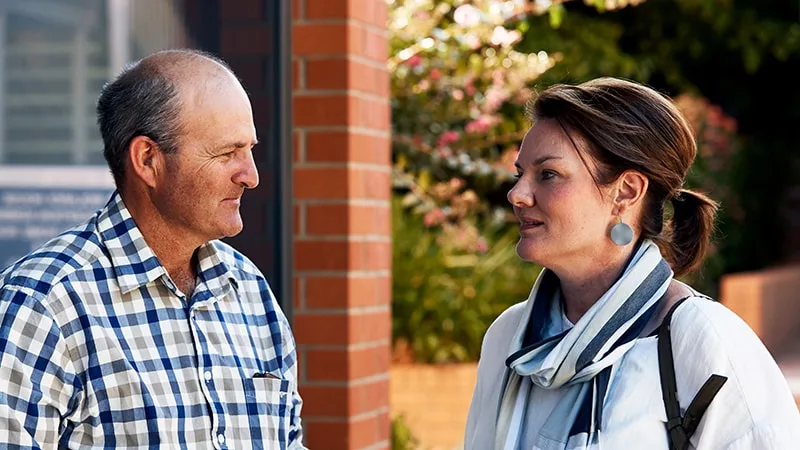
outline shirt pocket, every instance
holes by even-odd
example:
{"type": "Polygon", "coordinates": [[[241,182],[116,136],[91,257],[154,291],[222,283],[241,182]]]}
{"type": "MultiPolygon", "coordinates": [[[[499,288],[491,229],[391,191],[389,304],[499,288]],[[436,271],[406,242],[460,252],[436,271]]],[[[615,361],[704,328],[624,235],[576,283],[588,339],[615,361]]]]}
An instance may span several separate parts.
{"type": "MultiPolygon", "coordinates": [[[[248,411],[257,412],[258,420],[260,424],[260,431],[263,447],[260,447],[258,442],[253,442],[255,447],[268,449],[277,448],[283,448],[287,446],[291,414],[291,397],[292,387],[289,381],[281,378],[261,377],[255,377],[244,380],[246,402],[248,411]],[[280,442],[280,447],[275,447],[276,442],[280,442]]],[[[251,423],[254,418],[251,413],[251,423]]]]}

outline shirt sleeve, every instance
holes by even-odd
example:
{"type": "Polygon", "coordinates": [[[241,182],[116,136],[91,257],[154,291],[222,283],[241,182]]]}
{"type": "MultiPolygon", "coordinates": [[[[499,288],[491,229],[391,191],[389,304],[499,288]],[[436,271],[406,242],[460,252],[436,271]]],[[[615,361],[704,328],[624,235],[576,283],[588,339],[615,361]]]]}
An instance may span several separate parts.
{"type": "Polygon", "coordinates": [[[0,293],[0,448],[56,448],[65,428],[62,420],[76,410],[81,391],[80,384],[59,327],[34,293],[21,288],[2,286],[0,293]]]}
{"type": "Polygon", "coordinates": [[[728,379],[709,406],[691,440],[693,447],[699,449],[723,448],[728,449],[774,449],[795,448],[800,438],[800,415],[786,380],[772,356],[748,325],[736,315],[721,304],[711,301],[701,300],[689,302],[677,310],[673,323],[672,342],[676,360],[676,375],[680,403],[685,409],[711,374],[723,375],[728,379]]]}

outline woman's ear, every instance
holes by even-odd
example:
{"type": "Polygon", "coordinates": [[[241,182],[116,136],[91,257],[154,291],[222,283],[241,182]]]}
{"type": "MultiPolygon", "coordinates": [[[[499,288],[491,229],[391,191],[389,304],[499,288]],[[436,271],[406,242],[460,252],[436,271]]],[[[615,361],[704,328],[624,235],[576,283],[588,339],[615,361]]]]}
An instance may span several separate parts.
{"type": "Polygon", "coordinates": [[[633,170],[627,170],[621,174],[617,181],[616,186],[615,204],[621,209],[624,210],[635,208],[643,201],[649,184],[649,179],[640,172],[633,170]]]}
{"type": "Polygon", "coordinates": [[[159,151],[158,144],[150,138],[143,136],[138,136],[130,141],[128,156],[132,175],[150,188],[155,188],[158,182],[160,173],[163,169],[163,153],[159,151]]]}

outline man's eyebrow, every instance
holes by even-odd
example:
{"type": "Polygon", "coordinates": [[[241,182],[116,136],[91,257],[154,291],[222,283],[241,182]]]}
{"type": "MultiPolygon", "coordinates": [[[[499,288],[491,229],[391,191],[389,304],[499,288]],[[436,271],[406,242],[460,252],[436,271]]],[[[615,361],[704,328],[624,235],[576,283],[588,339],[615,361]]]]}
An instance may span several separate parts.
{"type": "Polygon", "coordinates": [[[259,140],[255,140],[251,142],[241,141],[231,141],[217,147],[221,149],[236,148],[244,148],[257,145],[259,140]]]}

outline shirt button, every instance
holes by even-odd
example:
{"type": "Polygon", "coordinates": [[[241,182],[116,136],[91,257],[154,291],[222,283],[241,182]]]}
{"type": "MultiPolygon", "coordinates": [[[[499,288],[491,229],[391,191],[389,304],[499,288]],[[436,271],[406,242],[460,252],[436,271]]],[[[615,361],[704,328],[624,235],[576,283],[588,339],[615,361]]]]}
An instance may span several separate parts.
{"type": "MultiPolygon", "coordinates": [[[[205,371],[204,376],[206,382],[210,382],[212,379],[212,373],[210,370],[206,370],[208,371],[205,371]]],[[[220,436],[222,436],[221,434],[220,436]]]]}
{"type": "Polygon", "coordinates": [[[218,434],[217,436],[217,440],[219,444],[220,445],[224,445],[225,440],[225,436],[222,434],[218,434]]]}

